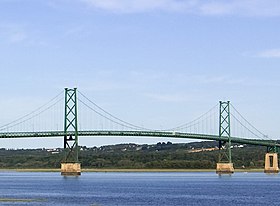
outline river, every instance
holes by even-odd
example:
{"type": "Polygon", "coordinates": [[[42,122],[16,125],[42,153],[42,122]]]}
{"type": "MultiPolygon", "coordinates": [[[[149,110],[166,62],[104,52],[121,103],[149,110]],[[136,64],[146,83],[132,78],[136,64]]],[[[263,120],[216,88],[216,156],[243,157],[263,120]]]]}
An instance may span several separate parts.
{"type": "Polygon", "coordinates": [[[230,176],[228,175],[219,176],[211,172],[132,172],[84,173],[79,177],[62,177],[59,173],[53,172],[8,172],[0,172],[0,205],[59,205],[64,206],[77,205],[100,206],[116,206],[153,205],[157,206],[186,205],[210,206],[225,205],[229,206],[242,205],[280,205],[280,175],[267,175],[263,173],[236,173],[230,176]]]}

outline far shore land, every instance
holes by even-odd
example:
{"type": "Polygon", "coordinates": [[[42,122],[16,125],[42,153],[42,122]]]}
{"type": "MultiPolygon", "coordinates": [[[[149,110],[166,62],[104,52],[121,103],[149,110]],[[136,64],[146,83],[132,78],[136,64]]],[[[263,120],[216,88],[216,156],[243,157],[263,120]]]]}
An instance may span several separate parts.
{"type": "MultiPolygon", "coordinates": [[[[213,169],[116,169],[118,168],[112,169],[97,169],[89,168],[85,168],[81,170],[83,171],[81,172],[214,172],[217,170],[213,169]]],[[[6,171],[25,172],[60,172],[60,169],[35,169],[29,168],[31,169],[0,169],[0,172],[6,171]]],[[[258,168],[260,169],[235,169],[234,173],[235,172],[264,172],[264,169],[262,168],[258,168]]]]}

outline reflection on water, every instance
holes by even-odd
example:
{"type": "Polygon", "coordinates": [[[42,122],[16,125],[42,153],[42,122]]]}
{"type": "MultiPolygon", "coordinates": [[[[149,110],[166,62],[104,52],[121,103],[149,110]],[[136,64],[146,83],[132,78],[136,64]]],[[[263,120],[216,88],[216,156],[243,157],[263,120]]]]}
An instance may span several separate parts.
{"type": "Polygon", "coordinates": [[[110,205],[175,205],[266,205],[278,205],[280,179],[278,175],[266,175],[262,173],[236,173],[232,175],[224,175],[220,176],[210,172],[187,173],[145,173],[84,173],[78,177],[64,177],[57,173],[0,172],[0,205],[89,205],[93,206],[110,205]]]}

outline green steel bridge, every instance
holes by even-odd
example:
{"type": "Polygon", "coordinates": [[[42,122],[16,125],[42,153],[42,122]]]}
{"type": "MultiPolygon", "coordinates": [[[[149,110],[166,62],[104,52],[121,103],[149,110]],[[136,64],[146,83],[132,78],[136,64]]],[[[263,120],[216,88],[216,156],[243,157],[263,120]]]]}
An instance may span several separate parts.
{"type": "MultiPolygon", "coordinates": [[[[231,153],[232,143],[266,146],[268,152],[276,153],[280,145],[276,140],[270,139],[256,128],[248,121],[231,105],[229,101],[224,102],[220,101],[215,107],[218,110],[212,109],[198,118],[190,122],[171,129],[159,130],[149,129],[132,124],[122,120],[106,111],[100,107],[76,89],[65,88],[64,93],[62,92],[47,103],[41,107],[22,117],[0,127],[0,139],[17,138],[37,138],[60,137],[64,138],[65,159],[61,162],[78,162],[79,146],[78,141],[78,137],[99,137],[106,138],[106,136],[133,137],[171,138],[190,139],[207,140],[218,141],[221,155],[218,161],[232,163],[231,153]],[[63,125],[64,129],[41,129],[35,128],[34,124],[42,120],[46,120],[51,119],[42,115],[49,113],[50,109],[58,107],[63,111],[62,117],[58,118],[63,121],[63,125]],[[88,110],[83,114],[88,115],[92,118],[91,113],[95,114],[94,118],[95,126],[90,126],[86,129],[78,129],[79,122],[78,121],[78,103],[88,110]],[[232,123],[235,123],[235,129],[238,125],[237,131],[242,131],[239,135],[236,131],[232,131],[232,123]],[[102,118],[102,124],[100,123],[98,128],[96,127],[97,117],[102,118]],[[104,121],[109,122],[112,128],[104,128],[104,121]],[[234,108],[235,114],[231,113],[230,108],[234,108]],[[218,115],[217,121],[211,117],[218,115]],[[123,128],[116,129],[116,125],[123,128]],[[208,127],[214,123],[214,127],[208,127]],[[78,98],[78,93],[81,98],[78,98]]],[[[86,124],[90,123],[89,119],[86,119],[86,124]]],[[[59,113],[54,109],[54,115],[59,113]]]]}
{"type": "MultiPolygon", "coordinates": [[[[131,137],[161,137],[172,138],[191,139],[208,140],[228,142],[229,138],[224,136],[214,135],[197,134],[187,133],[176,132],[158,131],[78,131],[78,136],[92,137],[103,136],[101,137],[110,136],[118,136],[122,137],[126,136],[131,137]]],[[[18,132],[0,133],[0,138],[40,138],[53,137],[76,136],[74,131],[67,132],[61,131],[46,131],[44,132],[18,132]]],[[[236,143],[254,145],[264,146],[269,147],[280,147],[280,145],[274,141],[265,140],[251,139],[236,137],[231,137],[231,142],[236,143]]]]}

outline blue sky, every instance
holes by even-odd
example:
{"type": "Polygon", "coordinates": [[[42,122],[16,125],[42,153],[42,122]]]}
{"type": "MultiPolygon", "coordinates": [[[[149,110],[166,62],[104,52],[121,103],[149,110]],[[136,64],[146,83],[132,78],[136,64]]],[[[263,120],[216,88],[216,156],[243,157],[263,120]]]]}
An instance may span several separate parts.
{"type": "MultiPolygon", "coordinates": [[[[280,3],[276,0],[217,0],[213,1],[193,0],[32,0],[0,0],[0,83],[1,87],[0,116],[1,125],[19,117],[45,103],[65,87],[76,87],[101,106],[122,119],[137,124],[155,128],[172,127],[195,118],[209,109],[220,100],[230,100],[246,118],[264,133],[276,138],[280,133],[279,127],[280,77],[280,3]]],[[[52,140],[0,140],[0,147],[53,147],[62,142],[59,138],[52,140]]],[[[99,139],[93,140],[81,140],[83,144],[89,146],[114,143],[123,141],[117,138],[99,139]]],[[[156,139],[152,140],[148,139],[141,140],[125,139],[129,142],[157,142],[162,140],[156,139]]]]}

